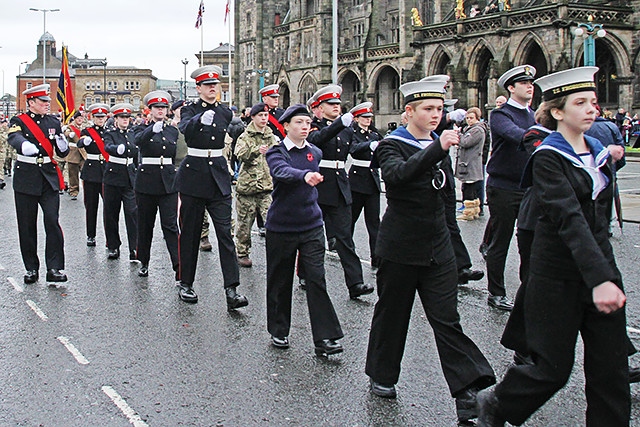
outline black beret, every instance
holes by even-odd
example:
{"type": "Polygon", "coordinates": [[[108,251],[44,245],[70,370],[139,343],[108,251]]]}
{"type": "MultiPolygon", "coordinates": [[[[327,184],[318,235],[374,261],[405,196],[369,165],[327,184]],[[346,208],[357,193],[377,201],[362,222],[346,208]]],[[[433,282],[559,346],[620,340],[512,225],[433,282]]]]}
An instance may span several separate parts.
{"type": "Polygon", "coordinates": [[[295,116],[302,116],[311,117],[311,114],[305,104],[294,104],[287,108],[278,121],[282,124],[288,122],[295,116]]]}
{"type": "Polygon", "coordinates": [[[267,112],[269,111],[268,107],[265,103],[261,102],[256,104],[251,108],[250,112],[250,116],[253,117],[256,115],[261,112],[267,112]]]}
{"type": "Polygon", "coordinates": [[[72,118],[73,119],[75,119],[82,116],[82,113],[80,111],[76,111],[72,118]]]}
{"type": "Polygon", "coordinates": [[[184,100],[177,100],[179,101],[175,101],[171,106],[171,110],[174,111],[183,106],[187,102],[184,100]]]}

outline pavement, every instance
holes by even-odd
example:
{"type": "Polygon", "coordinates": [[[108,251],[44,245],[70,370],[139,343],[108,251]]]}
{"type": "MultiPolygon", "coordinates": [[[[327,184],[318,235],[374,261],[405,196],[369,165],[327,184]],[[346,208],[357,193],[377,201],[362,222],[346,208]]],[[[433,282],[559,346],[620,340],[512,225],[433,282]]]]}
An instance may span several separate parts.
{"type": "MultiPolygon", "coordinates": [[[[212,231],[214,251],[200,254],[195,286],[201,301],[193,306],[179,301],[168,255],[157,223],[148,279],[136,276],[139,265],[125,259],[107,260],[103,230],[99,231],[95,248],[85,246],[83,198],[73,202],[66,194],[61,197],[61,225],[65,234],[66,270],[70,280],[62,285],[22,283],[23,267],[19,250],[10,178],[6,189],[0,191],[0,346],[0,426],[316,426],[456,426],[455,407],[442,374],[432,332],[419,301],[415,302],[395,401],[371,396],[364,368],[369,330],[376,294],[350,301],[339,261],[329,253],[326,260],[328,290],[345,333],[343,354],[325,359],[314,356],[304,290],[294,287],[290,349],[282,351],[272,347],[266,330],[265,241],[254,233],[252,256],[254,268],[241,268],[241,292],[248,296],[250,306],[232,313],[226,310],[215,237],[212,231]]],[[[476,342],[501,379],[513,356],[498,343],[509,314],[487,307],[486,280],[459,287],[459,310],[464,331],[476,342]]],[[[584,425],[585,400],[581,342],[576,346],[576,364],[569,383],[546,404],[524,425],[540,427],[584,425]]],[[[637,279],[640,256],[640,229],[626,222],[624,232],[614,226],[612,241],[626,283],[629,336],[640,347],[640,286],[637,279]]],[[[487,217],[459,224],[475,267],[485,269],[478,247],[487,221],[487,217]]],[[[375,284],[375,274],[370,268],[366,231],[361,218],[354,238],[364,268],[365,280],[375,284]]],[[[506,264],[507,293],[513,297],[518,285],[518,259],[514,241],[506,264]]],[[[640,386],[632,385],[632,425],[640,426],[640,386]]],[[[626,189],[633,190],[635,173],[640,173],[640,164],[632,163],[620,178],[626,189]]],[[[39,221],[39,256],[44,260],[43,226],[39,221]]],[[[625,214],[633,218],[638,207],[628,207],[625,194],[625,214]]],[[[640,356],[633,356],[629,363],[640,367],[640,356]]]]}

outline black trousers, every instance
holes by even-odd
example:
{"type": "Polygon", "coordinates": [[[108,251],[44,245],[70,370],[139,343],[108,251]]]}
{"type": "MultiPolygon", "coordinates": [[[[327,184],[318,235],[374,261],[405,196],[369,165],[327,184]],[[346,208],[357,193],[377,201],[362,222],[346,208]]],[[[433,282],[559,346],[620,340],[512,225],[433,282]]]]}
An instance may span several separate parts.
{"type": "MultiPolygon", "coordinates": [[[[479,199],[483,190],[483,181],[477,181],[470,183],[464,183],[461,185],[462,195],[463,200],[470,200],[479,199]]],[[[482,209],[482,206],[479,207],[482,209]]]]}
{"type": "Polygon", "coordinates": [[[45,260],[47,269],[64,269],[65,262],[63,233],[59,223],[59,193],[50,186],[43,177],[43,187],[42,194],[38,196],[15,192],[14,196],[20,246],[23,262],[26,270],[39,270],[40,264],[37,252],[37,229],[38,205],[42,209],[45,232],[45,260]]]}
{"type": "Polygon", "coordinates": [[[178,197],[177,193],[166,194],[162,195],[152,195],[136,192],[136,196],[138,208],[138,237],[137,250],[138,260],[144,265],[149,265],[151,247],[157,212],[159,211],[160,215],[160,222],[164,238],[170,257],[173,268],[177,272],[179,262],[178,249],[178,234],[177,215],[178,197]]]}
{"type": "Polygon", "coordinates": [[[626,317],[624,308],[608,315],[598,312],[593,303],[592,291],[581,281],[568,281],[531,272],[525,297],[525,317],[527,341],[535,364],[514,366],[508,370],[502,382],[496,386],[495,392],[499,402],[498,411],[511,424],[520,425],[560,389],[565,385],[570,376],[574,364],[577,333],[581,334],[584,345],[584,364],[587,407],[586,426],[628,426],[630,415],[630,399],[627,350],[626,317]]]}
{"type": "Polygon", "coordinates": [[[115,186],[104,184],[103,189],[104,211],[105,235],[106,233],[107,246],[110,250],[117,249],[122,245],[119,233],[119,223],[121,206],[124,210],[125,224],[127,233],[129,252],[135,250],[137,243],[137,208],[135,194],[132,188],[115,186]]]}
{"type": "Polygon", "coordinates": [[[524,192],[499,189],[495,187],[488,187],[487,192],[488,202],[491,219],[491,229],[486,260],[488,284],[488,289],[491,295],[505,296],[506,292],[504,277],[504,273],[507,256],[521,202],[524,192]]]}
{"type": "Polygon", "coordinates": [[[351,206],[346,204],[341,200],[339,206],[331,206],[323,204],[319,204],[322,211],[325,224],[327,239],[335,238],[335,248],[339,256],[344,272],[346,284],[349,288],[355,285],[363,283],[363,279],[362,266],[359,258],[356,254],[351,232],[351,206]]]}
{"type": "Polygon", "coordinates": [[[191,286],[194,282],[199,250],[201,232],[205,209],[208,211],[215,229],[218,246],[220,262],[223,275],[223,284],[225,288],[239,285],[239,269],[234,241],[231,232],[231,196],[222,196],[217,187],[212,192],[211,198],[201,198],[180,194],[179,224],[180,228],[179,241],[179,274],[181,283],[191,286]]]}
{"type": "Polygon", "coordinates": [[[364,216],[366,228],[368,233],[371,258],[373,262],[376,258],[375,251],[375,247],[380,224],[380,193],[371,194],[367,194],[356,192],[352,192],[352,206],[351,204],[352,218],[351,233],[352,239],[355,230],[355,226],[364,208],[364,216]]]}
{"type": "Polygon", "coordinates": [[[267,273],[267,329],[272,336],[279,337],[287,337],[290,331],[293,281],[296,257],[298,252],[300,265],[304,265],[306,284],[306,296],[310,319],[312,334],[314,342],[325,339],[338,339],[343,337],[343,333],[331,300],[326,289],[324,261],[325,246],[322,226],[308,231],[297,233],[278,233],[267,230],[266,239],[267,273]]]}
{"type": "Polygon", "coordinates": [[[420,298],[428,320],[433,330],[442,369],[452,397],[473,385],[483,388],[495,383],[495,375],[487,360],[472,340],[463,333],[457,309],[457,277],[456,266],[453,260],[444,265],[418,266],[399,264],[382,259],[377,275],[377,288],[379,299],[375,306],[369,339],[366,366],[366,374],[377,382],[388,385],[397,383],[416,291],[420,298]]]}
{"type": "Polygon", "coordinates": [[[83,181],[83,191],[85,211],[86,221],[86,229],[87,237],[95,238],[96,234],[99,199],[103,197],[103,183],[98,183],[83,181]]]}
{"type": "Polygon", "coordinates": [[[446,224],[450,234],[450,238],[454,251],[456,259],[456,267],[457,271],[466,268],[471,268],[472,265],[469,253],[462,239],[461,234],[456,217],[456,202],[455,189],[448,189],[443,193],[442,193],[445,198],[445,216],[446,224]]]}

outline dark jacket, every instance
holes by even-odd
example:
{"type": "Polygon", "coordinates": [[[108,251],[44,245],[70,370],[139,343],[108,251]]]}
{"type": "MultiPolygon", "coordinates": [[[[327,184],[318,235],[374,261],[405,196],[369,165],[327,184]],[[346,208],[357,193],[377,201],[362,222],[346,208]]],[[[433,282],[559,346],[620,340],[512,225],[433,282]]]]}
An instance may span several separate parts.
{"type": "MultiPolygon", "coordinates": [[[[15,166],[15,174],[13,180],[13,187],[15,192],[38,196],[42,194],[43,184],[43,179],[56,191],[60,190],[59,176],[53,163],[39,163],[33,164],[16,161],[15,166]]],[[[11,118],[8,134],[8,143],[22,156],[22,143],[27,140],[38,147],[39,153],[33,157],[44,159],[50,157],[21,119],[21,114],[11,118]]],[[[62,151],[58,148],[54,136],[63,134],[59,120],[50,115],[39,115],[28,111],[31,118],[48,138],[56,154],[61,157],[68,155],[69,149],[62,151]]]]}
{"type": "Polygon", "coordinates": [[[387,208],[382,219],[375,252],[378,256],[400,264],[428,266],[434,263],[441,264],[454,260],[454,254],[445,217],[445,199],[441,193],[445,188],[437,191],[432,182],[441,161],[449,157],[448,152],[443,150],[438,139],[426,148],[422,149],[409,143],[394,139],[395,134],[408,133],[405,128],[399,128],[381,142],[373,155],[379,165],[386,188],[387,208]]]}
{"type": "MultiPolygon", "coordinates": [[[[349,140],[349,151],[353,160],[371,161],[373,154],[370,147],[371,142],[380,140],[381,136],[377,132],[370,130],[364,130],[355,123],[352,126],[340,132],[349,140]]],[[[351,191],[364,194],[377,194],[381,192],[381,186],[379,172],[379,168],[357,166],[352,164],[348,174],[351,191]]]]}
{"type": "MultiPolygon", "coordinates": [[[[81,172],[81,179],[88,182],[97,183],[102,183],[106,164],[106,161],[102,156],[100,160],[95,160],[87,159],[85,162],[81,172]]],[[[88,145],[83,144],[82,137],[78,143],[78,148],[84,148],[86,153],[89,154],[103,156],[95,141],[93,141],[88,145]]],[[[107,128],[95,125],[91,127],[97,132],[103,140],[104,144],[104,134],[107,128]]],[[[81,135],[91,137],[89,133],[89,127],[82,130],[81,135]]]]}
{"type": "MultiPolygon", "coordinates": [[[[333,122],[323,118],[320,120],[314,119],[307,139],[311,144],[315,145],[322,150],[322,160],[346,161],[349,153],[349,142],[339,135],[341,131],[345,128],[340,117],[333,122]]],[[[318,203],[330,206],[339,206],[341,197],[347,205],[352,204],[351,191],[346,171],[344,168],[340,169],[326,168],[320,167],[320,172],[324,177],[324,181],[317,186],[318,192],[318,203]]]]}
{"type": "MultiPolygon", "coordinates": [[[[617,126],[609,120],[602,117],[596,117],[596,118],[590,129],[585,132],[586,135],[596,138],[606,147],[610,145],[618,145],[624,147],[625,145],[621,133],[617,126]]],[[[618,171],[626,165],[625,157],[624,157],[615,163],[615,171],[618,171]]]]}
{"type": "Polygon", "coordinates": [[[156,133],[153,132],[154,121],[149,124],[141,124],[133,129],[134,141],[139,150],[140,156],[140,162],[136,178],[135,191],[141,193],[155,195],[169,194],[176,192],[174,184],[176,174],[176,170],[173,164],[176,153],[179,130],[175,127],[164,123],[162,132],[156,133]],[[142,159],[146,157],[153,158],[162,158],[162,165],[148,164],[143,164],[142,159]]]}
{"type": "Polygon", "coordinates": [[[124,130],[113,128],[107,131],[104,135],[105,149],[110,156],[110,160],[106,165],[103,181],[104,185],[109,185],[121,187],[133,188],[135,184],[137,164],[138,160],[138,149],[133,142],[133,134],[129,129],[124,130]],[[130,163],[127,165],[115,163],[111,161],[113,157],[129,159],[130,163]],[[125,150],[123,154],[118,154],[117,149],[118,145],[125,145],[125,150]]]}
{"type": "MultiPolygon", "coordinates": [[[[225,136],[233,115],[228,107],[217,102],[210,104],[200,99],[181,108],[181,120],[179,124],[179,129],[185,136],[186,144],[190,148],[223,150],[225,146],[225,136]],[[200,122],[201,115],[207,110],[211,110],[215,113],[212,125],[206,126],[200,122]]],[[[231,195],[231,179],[227,161],[224,156],[216,157],[198,157],[187,155],[180,166],[176,178],[176,189],[180,192],[194,197],[205,198],[212,198],[212,190],[217,186],[222,195],[226,197],[231,195]]]]}
{"type": "Polygon", "coordinates": [[[484,176],[483,173],[482,154],[485,137],[486,128],[483,122],[478,122],[464,129],[461,135],[457,151],[455,173],[456,178],[463,182],[474,182],[483,180],[484,176]]]}

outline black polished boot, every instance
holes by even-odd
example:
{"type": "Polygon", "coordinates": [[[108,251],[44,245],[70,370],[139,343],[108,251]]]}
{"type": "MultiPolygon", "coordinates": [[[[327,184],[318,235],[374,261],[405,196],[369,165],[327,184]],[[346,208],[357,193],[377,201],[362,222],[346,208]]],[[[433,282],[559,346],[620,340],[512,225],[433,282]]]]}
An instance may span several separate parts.
{"type": "Polygon", "coordinates": [[[181,284],[178,286],[179,290],[179,296],[182,301],[189,303],[197,303],[198,301],[198,297],[191,285],[181,284]]]}
{"type": "Polygon", "coordinates": [[[329,355],[336,354],[343,352],[343,346],[335,340],[329,339],[325,339],[315,342],[315,352],[317,356],[321,356],[325,357],[329,355]]]}
{"type": "Polygon", "coordinates": [[[498,415],[498,400],[493,390],[482,390],[477,395],[477,402],[478,412],[477,427],[504,427],[506,421],[498,415]]]}
{"type": "Polygon", "coordinates": [[[478,416],[477,403],[477,396],[479,389],[472,387],[456,394],[455,399],[458,421],[462,423],[467,423],[478,416]]]}
{"type": "Polygon", "coordinates": [[[87,246],[90,247],[94,247],[96,246],[96,242],[95,237],[87,237],[87,246]]]}
{"type": "Polygon", "coordinates": [[[48,269],[47,272],[46,277],[46,281],[49,282],[66,282],[67,280],[67,276],[58,269],[48,269]]]}
{"type": "Polygon", "coordinates": [[[116,249],[109,249],[108,252],[108,259],[114,260],[119,258],[120,254],[120,252],[118,248],[114,248],[116,249]]]}
{"type": "Polygon", "coordinates": [[[349,295],[351,299],[355,299],[363,295],[369,294],[373,293],[374,289],[373,285],[369,284],[361,283],[354,285],[349,288],[349,295]]]}
{"type": "Polygon", "coordinates": [[[39,274],[37,270],[28,270],[24,276],[24,283],[27,284],[31,284],[37,282],[39,277],[39,274]]]}
{"type": "Polygon", "coordinates": [[[226,298],[228,310],[234,310],[238,308],[244,307],[248,305],[248,301],[246,297],[236,292],[236,285],[225,289],[226,298]]]}
{"type": "Polygon", "coordinates": [[[142,265],[138,273],[139,276],[142,277],[148,277],[149,271],[148,266],[146,265],[142,265]]]}

